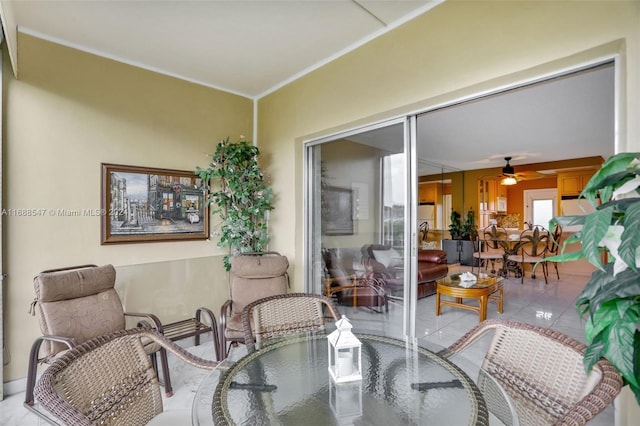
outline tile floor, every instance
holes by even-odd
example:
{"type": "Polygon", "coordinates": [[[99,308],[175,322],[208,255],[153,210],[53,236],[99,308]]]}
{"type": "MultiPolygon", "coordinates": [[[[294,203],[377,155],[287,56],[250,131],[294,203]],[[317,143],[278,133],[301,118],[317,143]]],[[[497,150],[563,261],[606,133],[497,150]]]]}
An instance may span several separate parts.
{"type": "MultiPolygon", "coordinates": [[[[575,300],[589,277],[561,273],[561,280],[557,280],[553,271],[547,286],[541,277],[535,280],[527,277],[522,285],[519,279],[510,278],[505,281],[505,302],[503,314],[497,314],[495,304],[489,303],[488,318],[499,318],[515,320],[548,327],[558,330],[579,340],[584,342],[584,331],[583,324],[575,311],[575,300]]],[[[435,296],[419,300],[416,327],[421,344],[428,345],[447,346],[479,322],[475,312],[449,307],[443,307],[441,316],[435,316],[435,296]]],[[[369,331],[400,337],[402,329],[402,303],[390,303],[389,313],[383,314],[374,313],[361,308],[356,311],[349,307],[339,306],[341,312],[349,317],[356,331],[369,331]]],[[[185,410],[188,425],[192,401],[199,384],[206,372],[181,364],[171,359],[172,382],[175,392],[172,398],[165,399],[165,410],[185,410]]],[[[0,404],[0,425],[32,425],[47,424],[23,407],[24,392],[6,397],[0,404]]],[[[615,424],[615,408],[611,406],[589,423],[593,426],[611,426],[615,424]]],[[[213,354],[211,342],[206,342],[200,346],[188,348],[193,352],[206,358],[211,358],[213,354]]],[[[481,359],[484,341],[465,352],[465,358],[477,360],[481,359]]],[[[238,348],[234,356],[240,356],[243,349],[238,348]]]]}

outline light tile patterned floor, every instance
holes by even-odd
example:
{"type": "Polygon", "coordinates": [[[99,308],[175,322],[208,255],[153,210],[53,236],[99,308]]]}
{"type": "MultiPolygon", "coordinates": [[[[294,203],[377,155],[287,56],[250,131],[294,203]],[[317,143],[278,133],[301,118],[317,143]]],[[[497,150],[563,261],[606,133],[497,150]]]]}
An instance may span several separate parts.
{"type": "MultiPolygon", "coordinates": [[[[584,326],[575,309],[575,300],[588,280],[587,276],[570,275],[561,273],[561,280],[557,280],[554,275],[549,277],[549,284],[545,286],[544,279],[533,280],[527,277],[522,285],[519,279],[512,278],[505,281],[505,302],[503,315],[497,313],[495,304],[489,303],[488,318],[504,318],[553,328],[584,342],[584,326]]],[[[419,300],[416,327],[421,343],[429,345],[447,346],[479,322],[475,312],[444,306],[440,316],[435,316],[435,296],[419,300]]],[[[364,331],[368,330],[397,337],[401,336],[402,326],[402,303],[391,303],[389,314],[374,313],[361,308],[356,311],[348,307],[339,307],[343,314],[347,315],[352,322],[356,331],[364,331]]],[[[173,397],[165,400],[165,410],[190,410],[192,401],[199,384],[206,373],[172,360],[171,376],[175,392],[173,397]]],[[[44,423],[22,406],[24,393],[9,396],[0,403],[0,425],[36,425],[44,423]]],[[[593,426],[611,426],[615,424],[614,406],[610,406],[589,424],[593,426]]],[[[188,348],[193,352],[206,358],[212,359],[211,342],[205,342],[202,346],[188,348]]],[[[482,343],[471,348],[465,355],[468,359],[481,359],[484,350],[482,343]]]]}

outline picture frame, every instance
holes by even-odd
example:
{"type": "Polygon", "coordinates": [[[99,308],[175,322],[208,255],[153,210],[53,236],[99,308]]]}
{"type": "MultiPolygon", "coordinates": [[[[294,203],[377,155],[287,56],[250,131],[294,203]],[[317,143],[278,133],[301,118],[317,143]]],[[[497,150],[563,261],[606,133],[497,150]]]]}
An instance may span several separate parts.
{"type": "Polygon", "coordinates": [[[353,235],[354,231],[353,214],[353,191],[348,188],[330,186],[326,188],[325,200],[327,209],[327,213],[323,220],[323,231],[325,235],[353,235]]]}
{"type": "Polygon", "coordinates": [[[206,202],[206,195],[202,188],[202,179],[190,171],[102,163],[101,188],[101,244],[135,243],[169,241],[202,240],[209,238],[209,208],[206,202]]]}

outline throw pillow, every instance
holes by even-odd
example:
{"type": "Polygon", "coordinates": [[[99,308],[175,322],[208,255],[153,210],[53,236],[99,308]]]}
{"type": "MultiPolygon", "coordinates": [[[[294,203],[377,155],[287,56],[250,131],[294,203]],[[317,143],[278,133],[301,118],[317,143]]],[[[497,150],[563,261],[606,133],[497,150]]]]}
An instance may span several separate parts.
{"type": "Polygon", "coordinates": [[[386,250],[373,250],[375,260],[382,264],[385,268],[394,267],[398,267],[403,265],[403,260],[399,252],[393,248],[386,250]]]}

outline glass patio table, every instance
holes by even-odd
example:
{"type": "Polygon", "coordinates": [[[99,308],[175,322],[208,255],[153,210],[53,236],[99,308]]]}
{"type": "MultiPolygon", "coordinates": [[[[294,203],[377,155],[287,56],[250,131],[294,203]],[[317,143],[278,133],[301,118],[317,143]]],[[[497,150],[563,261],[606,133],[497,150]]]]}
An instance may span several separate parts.
{"type": "Polygon", "coordinates": [[[202,425],[250,424],[283,425],[316,424],[320,425],[359,424],[375,425],[408,424],[489,425],[489,416],[485,400],[477,385],[464,371],[452,362],[425,348],[406,345],[404,341],[380,336],[356,334],[362,343],[362,381],[335,384],[328,374],[328,346],[326,335],[314,335],[294,338],[271,345],[243,357],[224,371],[214,370],[200,385],[193,404],[193,424],[202,425]]]}

